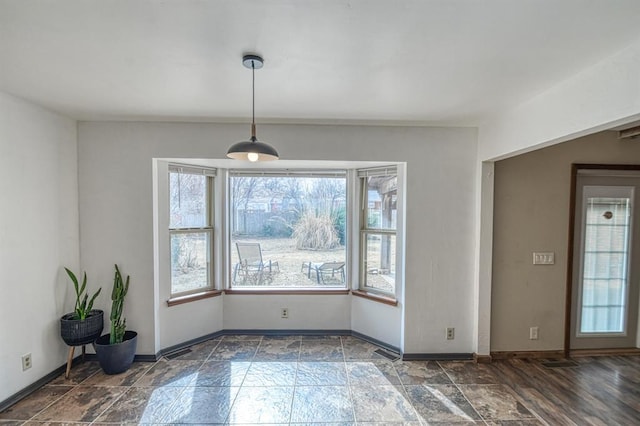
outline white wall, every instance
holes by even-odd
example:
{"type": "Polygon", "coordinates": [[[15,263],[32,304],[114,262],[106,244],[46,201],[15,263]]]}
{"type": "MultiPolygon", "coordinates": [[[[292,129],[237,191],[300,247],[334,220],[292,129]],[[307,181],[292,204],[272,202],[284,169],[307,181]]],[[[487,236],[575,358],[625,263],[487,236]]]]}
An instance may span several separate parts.
{"type": "Polygon", "coordinates": [[[402,316],[404,304],[400,301],[398,307],[395,307],[359,297],[352,297],[351,304],[351,325],[348,329],[376,339],[397,348],[403,348],[402,336],[403,332],[402,316]]]}
{"type": "Polygon", "coordinates": [[[484,161],[504,158],[572,139],[640,119],[640,39],[633,44],[602,61],[551,88],[518,107],[500,114],[494,119],[482,124],[479,131],[479,160],[484,161]]]}
{"type": "Polygon", "coordinates": [[[220,323],[220,297],[168,308],[161,297],[154,298],[153,219],[153,158],[224,158],[229,144],[247,137],[249,126],[199,123],[117,123],[85,122],[79,124],[80,217],[82,265],[107,284],[112,274],[112,263],[117,261],[133,279],[126,311],[129,325],[140,333],[138,354],[151,354],[173,342],[192,339],[193,323],[214,332],[223,328],[278,328],[297,329],[350,328],[351,324],[370,323],[369,327],[355,330],[383,340],[400,335],[402,320],[406,323],[405,352],[473,352],[473,271],[476,135],[475,129],[341,126],[259,125],[259,138],[275,145],[285,160],[407,161],[406,307],[399,305],[386,321],[381,321],[367,310],[355,309],[353,313],[347,296],[289,296],[285,298],[292,316],[286,326],[273,315],[274,307],[281,307],[277,296],[228,295],[223,298],[224,323],[220,323]],[[446,342],[443,330],[448,326],[456,326],[456,340],[446,342]],[[328,312],[326,299],[331,299],[334,309],[328,312]],[[156,342],[156,329],[162,337],[156,342]]]}
{"type": "MultiPolygon", "coordinates": [[[[67,347],[60,338],[59,317],[73,309],[74,295],[72,287],[63,269],[63,265],[79,272],[78,235],[77,159],[76,153],[77,138],[75,121],[50,112],[32,104],[0,92],[0,238],[0,269],[2,273],[2,296],[0,302],[0,402],[44,376],[65,363],[67,347]],[[33,367],[23,373],[21,366],[21,356],[27,353],[32,353],[33,367]]],[[[89,284],[92,293],[98,287],[90,275],[89,284]]]]}
{"type": "Polygon", "coordinates": [[[311,296],[293,295],[248,295],[230,294],[224,296],[224,329],[258,329],[341,330],[350,330],[350,295],[315,295],[311,296]],[[280,314],[280,308],[289,308],[289,319],[281,319],[280,314]]]}
{"type": "Polygon", "coordinates": [[[475,274],[474,303],[474,319],[475,325],[474,340],[474,352],[478,355],[490,355],[491,308],[492,300],[491,296],[492,280],[493,218],[494,196],[494,162],[484,162],[478,166],[476,188],[477,194],[476,215],[477,219],[476,236],[475,274]]]}
{"type": "Polygon", "coordinates": [[[474,303],[475,191],[475,150],[476,129],[424,129],[427,134],[423,142],[404,146],[394,145],[407,162],[406,268],[404,353],[440,353],[473,352],[474,303]],[[446,327],[456,327],[456,340],[445,340],[446,327]],[[468,143],[459,143],[462,136],[468,143]]]}

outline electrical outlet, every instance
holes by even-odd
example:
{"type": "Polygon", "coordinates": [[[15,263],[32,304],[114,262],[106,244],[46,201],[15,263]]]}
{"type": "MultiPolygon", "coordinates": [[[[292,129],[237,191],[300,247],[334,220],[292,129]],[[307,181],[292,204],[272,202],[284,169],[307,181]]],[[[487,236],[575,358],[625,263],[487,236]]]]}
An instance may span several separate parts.
{"type": "Polygon", "coordinates": [[[281,318],[289,318],[289,313],[288,308],[282,308],[281,311],[281,318]]]}
{"type": "Polygon", "coordinates": [[[25,371],[31,368],[32,366],[32,358],[31,353],[29,353],[22,356],[22,370],[25,371]]]}
{"type": "Polygon", "coordinates": [[[455,328],[451,327],[447,328],[446,329],[446,339],[449,340],[454,340],[455,336],[455,328]]]}
{"type": "Polygon", "coordinates": [[[530,334],[529,339],[532,340],[538,340],[539,328],[537,327],[530,327],[530,334]]]}

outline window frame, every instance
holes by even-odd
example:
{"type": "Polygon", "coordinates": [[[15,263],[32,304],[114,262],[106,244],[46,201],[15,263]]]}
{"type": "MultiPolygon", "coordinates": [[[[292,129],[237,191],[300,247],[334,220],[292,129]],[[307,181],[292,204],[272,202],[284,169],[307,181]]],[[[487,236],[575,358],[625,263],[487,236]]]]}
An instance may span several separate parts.
{"type": "MultiPolygon", "coordinates": [[[[376,168],[357,169],[357,175],[359,182],[360,199],[359,214],[360,229],[359,260],[358,264],[359,274],[358,291],[366,294],[370,294],[395,301],[398,290],[398,273],[397,269],[398,261],[398,223],[397,221],[394,229],[369,227],[369,211],[368,207],[369,201],[367,178],[379,176],[394,176],[399,179],[397,166],[374,167],[376,168]],[[367,237],[370,235],[391,236],[395,237],[396,255],[395,263],[396,267],[393,288],[391,292],[366,285],[367,281],[367,237]]],[[[396,203],[399,203],[400,189],[400,185],[397,185],[396,194],[396,203]]]]}
{"type": "Polygon", "coordinates": [[[169,292],[170,300],[180,300],[204,293],[216,291],[215,276],[215,252],[214,248],[215,228],[215,210],[213,207],[215,200],[215,179],[217,170],[213,168],[172,163],[168,163],[168,193],[171,194],[171,175],[176,173],[181,174],[200,175],[205,177],[205,196],[206,210],[205,217],[206,221],[205,226],[199,227],[178,227],[172,228],[170,219],[171,215],[171,200],[169,199],[167,205],[169,212],[168,234],[169,242],[169,265],[172,265],[172,255],[171,244],[173,235],[186,234],[199,234],[204,233],[207,237],[206,255],[207,269],[207,285],[186,291],[174,292],[173,285],[173,276],[171,271],[169,275],[169,292]]]}
{"type": "Polygon", "coordinates": [[[234,294],[346,294],[350,291],[352,273],[350,265],[354,246],[351,236],[351,216],[350,212],[353,208],[351,185],[351,169],[341,168],[309,168],[281,169],[262,169],[228,168],[226,172],[226,191],[227,195],[224,200],[224,206],[228,218],[225,222],[225,252],[229,254],[224,261],[226,271],[225,278],[225,293],[234,294]],[[235,248],[232,241],[233,220],[232,203],[232,181],[233,177],[262,177],[266,178],[275,177],[324,178],[345,178],[345,205],[346,215],[344,235],[345,241],[344,247],[345,251],[345,281],[343,286],[332,286],[328,287],[316,286],[308,286],[284,287],[263,285],[259,286],[233,286],[234,265],[232,263],[232,252],[235,248]]]}

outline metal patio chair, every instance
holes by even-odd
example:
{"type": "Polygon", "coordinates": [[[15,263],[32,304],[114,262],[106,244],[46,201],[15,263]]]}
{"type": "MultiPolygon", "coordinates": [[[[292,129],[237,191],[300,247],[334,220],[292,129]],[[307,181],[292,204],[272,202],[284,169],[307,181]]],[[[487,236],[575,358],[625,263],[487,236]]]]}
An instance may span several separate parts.
{"type": "Polygon", "coordinates": [[[242,284],[261,285],[264,281],[271,282],[275,273],[279,272],[279,266],[277,261],[263,261],[260,243],[255,243],[237,242],[236,245],[239,258],[239,262],[235,265],[233,281],[237,283],[240,279],[242,284]]]}
{"type": "Polygon", "coordinates": [[[336,276],[340,279],[340,282],[344,283],[346,278],[345,267],[345,262],[326,262],[322,263],[308,262],[303,262],[302,266],[302,270],[306,270],[308,279],[311,279],[311,270],[315,271],[317,283],[325,283],[325,278],[330,277],[335,280],[336,276]]]}

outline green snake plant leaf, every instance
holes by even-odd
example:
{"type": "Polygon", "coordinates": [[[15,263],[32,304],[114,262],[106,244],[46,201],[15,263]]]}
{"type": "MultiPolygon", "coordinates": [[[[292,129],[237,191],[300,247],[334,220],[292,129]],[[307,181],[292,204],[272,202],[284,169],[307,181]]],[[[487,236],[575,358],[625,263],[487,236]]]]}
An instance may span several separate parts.
{"type": "Polygon", "coordinates": [[[89,296],[86,292],[87,286],[87,275],[84,271],[82,283],[80,286],[76,275],[68,268],[64,267],[64,268],[73,284],[76,295],[76,298],[74,312],[74,318],[77,320],[85,320],[92,308],[95,300],[101,290],[101,288],[92,296],[90,301],[88,301],[89,296]]]}
{"type": "Polygon", "coordinates": [[[98,290],[93,296],[90,300],[86,309],[87,313],[91,311],[93,307],[94,302],[97,297],[100,293],[101,292],[101,288],[98,289],[98,290]]]}
{"type": "Polygon", "coordinates": [[[115,268],[114,283],[111,297],[112,301],[112,307],[110,317],[111,323],[110,343],[113,344],[122,342],[126,328],[126,319],[122,318],[125,297],[128,291],[130,278],[128,275],[125,283],[118,267],[116,263],[115,268]]]}
{"type": "Polygon", "coordinates": [[[85,292],[87,283],[87,277],[86,272],[84,272],[83,279],[80,289],[79,294],[80,295],[85,292]]]}
{"type": "Polygon", "coordinates": [[[75,275],[72,271],[65,267],[64,269],[65,269],[72,282],[73,283],[76,295],[76,309],[78,308],[79,290],[77,277],[75,275]]]}

